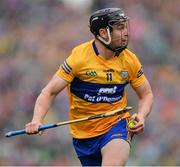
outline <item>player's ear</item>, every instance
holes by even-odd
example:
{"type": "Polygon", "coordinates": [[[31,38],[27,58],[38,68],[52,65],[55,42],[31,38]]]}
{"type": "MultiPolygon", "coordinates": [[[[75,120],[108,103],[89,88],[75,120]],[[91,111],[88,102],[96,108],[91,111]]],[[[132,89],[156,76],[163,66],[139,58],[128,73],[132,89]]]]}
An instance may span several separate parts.
{"type": "Polygon", "coordinates": [[[108,37],[107,30],[104,28],[100,28],[99,31],[99,35],[104,39],[108,39],[108,37]]]}

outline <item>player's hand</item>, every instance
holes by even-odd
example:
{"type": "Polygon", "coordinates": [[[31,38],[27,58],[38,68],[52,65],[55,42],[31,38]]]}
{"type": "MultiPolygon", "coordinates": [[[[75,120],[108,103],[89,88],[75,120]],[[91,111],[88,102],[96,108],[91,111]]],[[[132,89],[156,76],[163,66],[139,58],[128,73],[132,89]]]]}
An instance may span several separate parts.
{"type": "Polygon", "coordinates": [[[136,113],[134,113],[130,118],[129,120],[133,120],[137,122],[136,123],[135,125],[130,127],[128,125],[128,131],[135,134],[138,134],[144,130],[145,124],[145,118],[140,115],[136,113]]]}
{"type": "Polygon", "coordinates": [[[41,122],[31,122],[25,125],[25,129],[26,133],[30,135],[35,134],[37,134],[42,135],[43,133],[43,131],[38,131],[39,127],[43,125],[42,124],[41,122]]]}

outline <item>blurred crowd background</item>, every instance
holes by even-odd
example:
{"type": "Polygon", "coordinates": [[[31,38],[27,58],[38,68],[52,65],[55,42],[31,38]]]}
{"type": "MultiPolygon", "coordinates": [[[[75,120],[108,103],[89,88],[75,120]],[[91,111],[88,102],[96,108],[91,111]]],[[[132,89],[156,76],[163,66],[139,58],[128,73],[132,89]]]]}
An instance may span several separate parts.
{"type": "MultiPolygon", "coordinates": [[[[131,34],[129,49],[135,52],[143,64],[144,70],[152,86],[155,98],[152,113],[147,120],[145,131],[141,134],[135,137],[132,143],[132,151],[127,165],[180,165],[180,108],[180,55],[180,1],[178,0],[72,0],[1,0],[0,3],[0,137],[0,165],[15,165],[19,166],[32,165],[47,165],[51,166],[56,165],[68,166],[73,165],[81,165],[77,159],[71,143],[71,138],[68,132],[68,126],[47,130],[43,136],[19,136],[5,139],[4,135],[7,131],[20,129],[24,128],[25,124],[31,120],[34,104],[37,97],[41,90],[48,82],[64,60],[70,53],[72,48],[77,45],[93,38],[89,30],[89,16],[95,10],[107,7],[121,7],[130,18],[131,34]]],[[[68,120],[68,103],[66,89],[56,97],[56,99],[46,118],[45,123],[53,123],[68,120]]],[[[132,89],[128,86],[128,104],[134,106],[134,112],[136,112],[138,99],[132,89]]]]}

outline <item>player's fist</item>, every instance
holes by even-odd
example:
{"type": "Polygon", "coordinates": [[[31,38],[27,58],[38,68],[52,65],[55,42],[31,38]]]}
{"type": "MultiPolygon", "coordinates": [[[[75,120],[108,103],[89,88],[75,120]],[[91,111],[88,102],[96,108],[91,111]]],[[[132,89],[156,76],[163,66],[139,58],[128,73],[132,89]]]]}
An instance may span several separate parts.
{"type": "Polygon", "coordinates": [[[127,126],[128,130],[128,131],[132,133],[137,134],[143,131],[145,126],[145,119],[136,113],[135,113],[130,117],[129,122],[127,126]]]}
{"type": "Polygon", "coordinates": [[[25,129],[26,133],[30,135],[32,134],[36,134],[39,133],[37,134],[42,135],[43,132],[38,130],[41,125],[42,127],[42,123],[38,122],[31,122],[25,125],[25,129]]]}

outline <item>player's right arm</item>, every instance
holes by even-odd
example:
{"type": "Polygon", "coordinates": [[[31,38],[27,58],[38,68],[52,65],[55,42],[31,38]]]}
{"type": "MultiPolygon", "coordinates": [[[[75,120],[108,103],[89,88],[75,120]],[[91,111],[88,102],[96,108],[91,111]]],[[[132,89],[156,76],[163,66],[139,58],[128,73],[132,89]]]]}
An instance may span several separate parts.
{"type": "Polygon", "coordinates": [[[36,101],[34,109],[33,117],[31,122],[27,124],[26,125],[25,130],[26,128],[26,133],[31,134],[37,133],[38,131],[39,126],[42,125],[43,121],[43,120],[51,105],[54,99],[60,91],[61,91],[67,86],[68,82],[62,79],[56,74],[52,78],[47,85],[41,92],[36,101]]]}
{"type": "MultiPolygon", "coordinates": [[[[72,52],[69,57],[65,60],[56,73],[47,85],[42,91],[38,97],[35,104],[33,117],[31,122],[27,124],[26,125],[26,133],[31,134],[38,133],[38,129],[40,125],[41,126],[43,122],[43,120],[51,105],[54,99],[61,90],[62,90],[72,81],[76,74],[76,69],[79,69],[79,58],[77,58],[76,51],[76,49],[73,49],[72,52]]],[[[40,133],[41,134],[42,130],[40,133]]]]}

